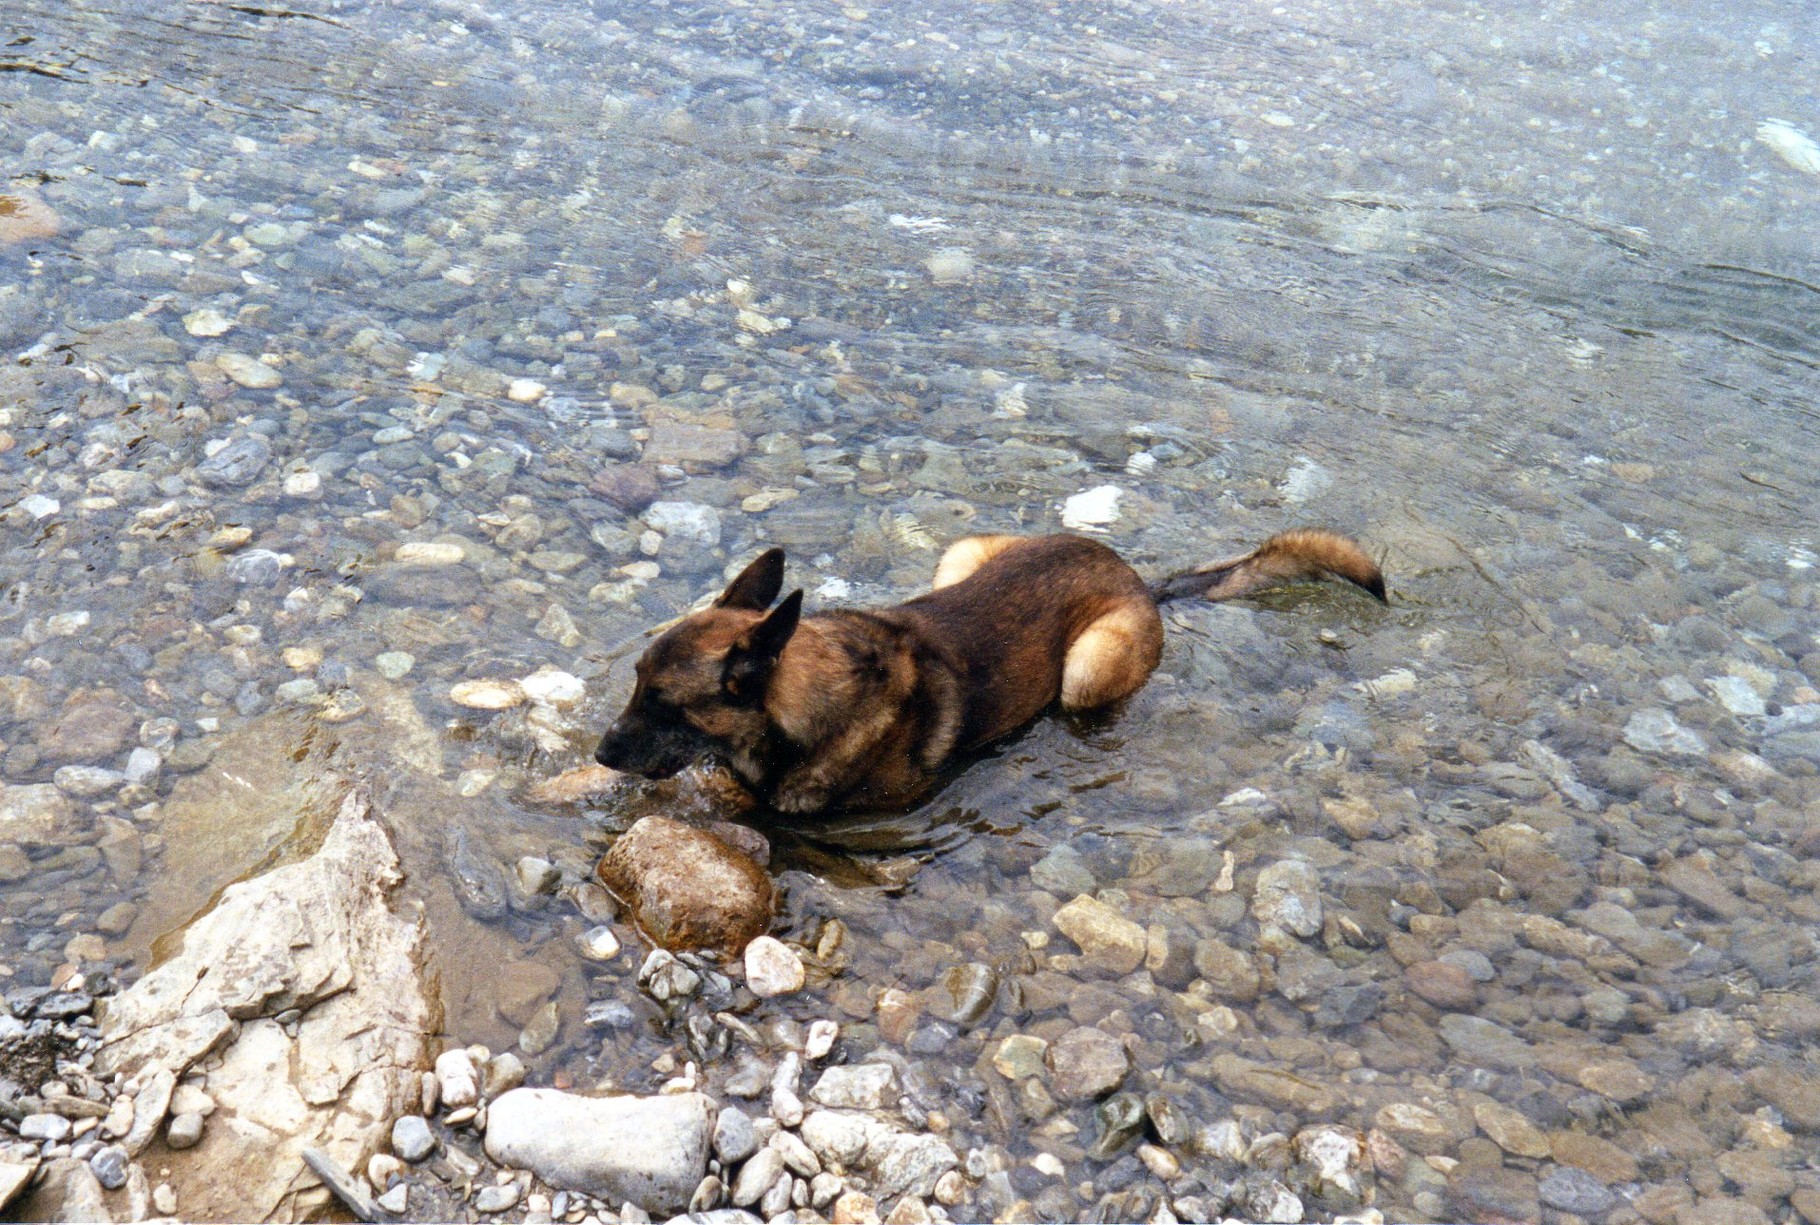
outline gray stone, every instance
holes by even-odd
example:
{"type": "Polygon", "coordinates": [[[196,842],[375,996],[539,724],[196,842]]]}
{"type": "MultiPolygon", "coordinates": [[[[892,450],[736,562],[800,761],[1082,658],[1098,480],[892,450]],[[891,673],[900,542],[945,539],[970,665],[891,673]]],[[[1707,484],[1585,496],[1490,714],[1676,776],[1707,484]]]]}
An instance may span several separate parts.
{"type": "Polygon", "coordinates": [[[749,1157],[757,1150],[759,1142],[751,1120],[738,1108],[729,1106],[721,1110],[716,1120],[712,1137],[714,1153],[725,1168],[730,1168],[749,1157]]]}
{"type": "Polygon", "coordinates": [[[407,1115],[395,1120],[391,1130],[391,1150],[404,1161],[414,1163],[421,1161],[435,1149],[436,1141],[426,1119],[417,1115],[407,1115]]]}
{"type": "Polygon", "coordinates": [[[67,1138],[72,1130],[72,1121],[59,1114],[47,1113],[25,1115],[18,1124],[19,1135],[23,1139],[40,1142],[58,1143],[67,1138]]]}
{"type": "Polygon", "coordinates": [[[1626,742],[1640,751],[1672,755],[1703,755],[1707,748],[1705,740],[1697,733],[1680,725],[1668,712],[1659,708],[1645,708],[1634,713],[1624,726],[1623,737],[1626,742]]]}
{"type": "Polygon", "coordinates": [[[166,1143],[170,1148],[180,1150],[192,1147],[200,1142],[205,1122],[204,1117],[198,1113],[191,1112],[173,1115],[166,1130],[166,1143]]]}
{"type": "Polygon", "coordinates": [[[731,1202],[737,1207],[748,1207],[757,1202],[775,1183],[785,1167],[783,1156],[777,1150],[768,1147],[761,1149],[745,1162],[734,1181],[730,1193],[731,1202]]]}
{"type": "Polygon", "coordinates": [[[520,1189],[517,1182],[484,1187],[475,1195],[473,1203],[476,1210],[483,1213],[497,1213],[513,1208],[519,1201],[520,1189]]]}
{"type": "Polygon", "coordinates": [[[606,1198],[630,1200],[656,1212],[681,1211],[706,1172],[713,1118],[713,1102],[697,1092],[645,1098],[632,1096],[589,1098],[550,1089],[519,1088],[502,1095],[489,1106],[485,1145],[488,1156],[503,1165],[528,1170],[552,1186],[606,1198]]]}
{"type": "Polygon", "coordinates": [[[1093,892],[1098,886],[1097,880],[1081,854],[1072,846],[1064,843],[1054,847],[1030,869],[1031,885],[1061,897],[1072,897],[1093,892]]]}
{"type": "Polygon", "coordinates": [[[255,480],[272,458],[271,443],[261,435],[253,434],[233,439],[199,464],[196,470],[197,477],[203,484],[216,488],[231,488],[245,486],[255,480]]]}
{"type": "Polygon", "coordinates": [[[1548,1206],[1583,1217],[1594,1217],[1606,1212],[1617,1202],[1617,1195],[1589,1171],[1572,1166],[1557,1166],[1541,1179],[1537,1187],[1539,1199],[1548,1206]]]}
{"type": "Polygon", "coordinates": [[[1252,907],[1253,916],[1262,925],[1274,927],[1301,937],[1313,936],[1320,931],[1323,918],[1318,876],[1312,865],[1298,860],[1283,860],[1269,866],[1259,872],[1252,907]]]}
{"type": "Polygon", "coordinates": [[[115,1190],[124,1185],[128,1179],[129,1158],[125,1149],[118,1145],[105,1145],[89,1157],[90,1168],[104,1189],[115,1190]]]}

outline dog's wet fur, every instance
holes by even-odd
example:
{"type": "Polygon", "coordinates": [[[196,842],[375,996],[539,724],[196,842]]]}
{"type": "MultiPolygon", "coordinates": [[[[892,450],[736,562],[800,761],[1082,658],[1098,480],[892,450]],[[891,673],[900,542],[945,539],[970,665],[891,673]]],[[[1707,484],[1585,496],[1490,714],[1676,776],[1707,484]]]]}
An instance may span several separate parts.
{"type": "Polygon", "coordinates": [[[1348,580],[1383,602],[1386,588],[1379,568],[1350,538],[1314,528],[1278,534],[1244,557],[1176,574],[1149,586],[1105,544],[1078,536],[982,536],[959,540],[942,555],[931,592],[894,608],[803,613],[801,589],[778,601],[786,566],[782,549],[770,549],[753,561],[706,610],[687,617],[658,638],[637,663],[634,694],[595,752],[601,765],[650,778],[667,777],[705,757],[724,763],[760,802],[787,814],[902,808],[920,799],[954,760],[1020,728],[1057,700],[1065,711],[1087,711],[1116,702],[1140,688],[1160,661],[1164,633],[1157,605],[1176,598],[1231,599],[1281,583],[1326,576],[1348,580]]]}

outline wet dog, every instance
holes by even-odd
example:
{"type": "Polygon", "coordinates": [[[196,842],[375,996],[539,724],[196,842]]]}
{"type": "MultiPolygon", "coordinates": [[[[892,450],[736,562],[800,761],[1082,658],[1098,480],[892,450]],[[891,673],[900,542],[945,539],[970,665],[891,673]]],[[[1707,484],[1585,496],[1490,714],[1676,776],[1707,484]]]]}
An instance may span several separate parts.
{"type": "Polygon", "coordinates": [[[1150,585],[1103,543],[1077,536],[980,536],[957,541],[939,560],[931,592],[893,608],[803,614],[801,589],[778,601],[786,565],[783,550],[772,548],[753,561],[707,609],[686,618],[656,639],[637,664],[635,692],[595,752],[601,765],[651,778],[668,777],[703,757],[720,760],[762,802],[790,814],[901,808],[919,799],[956,758],[1017,730],[1058,700],[1065,711],[1086,711],[1118,701],[1139,689],[1159,663],[1164,642],[1159,604],[1176,598],[1231,599],[1280,583],[1330,576],[1351,582],[1383,602],[1386,588],[1379,568],[1353,540],[1328,531],[1301,529],[1278,534],[1244,557],[1176,574],[1150,585]]]}

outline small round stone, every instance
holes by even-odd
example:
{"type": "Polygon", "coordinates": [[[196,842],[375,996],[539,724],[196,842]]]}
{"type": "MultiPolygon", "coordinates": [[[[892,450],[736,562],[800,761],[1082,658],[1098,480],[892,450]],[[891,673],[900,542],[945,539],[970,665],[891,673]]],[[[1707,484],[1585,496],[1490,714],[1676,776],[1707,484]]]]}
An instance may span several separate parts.
{"type": "Polygon", "coordinates": [[[517,683],[512,681],[476,680],[460,682],[451,687],[450,698],[455,704],[472,709],[495,711],[508,709],[522,703],[525,699],[525,692],[517,683]]]}
{"type": "Polygon", "coordinates": [[[805,981],[805,970],[799,955],[790,947],[770,936],[759,936],[750,942],[745,951],[744,961],[748,988],[760,998],[768,998],[791,993],[801,989],[805,981]]]}
{"type": "Polygon", "coordinates": [[[408,1115],[395,1120],[391,1132],[391,1143],[393,1151],[398,1157],[407,1162],[416,1163],[428,1156],[435,1146],[435,1139],[425,1118],[414,1115],[408,1115]]]}

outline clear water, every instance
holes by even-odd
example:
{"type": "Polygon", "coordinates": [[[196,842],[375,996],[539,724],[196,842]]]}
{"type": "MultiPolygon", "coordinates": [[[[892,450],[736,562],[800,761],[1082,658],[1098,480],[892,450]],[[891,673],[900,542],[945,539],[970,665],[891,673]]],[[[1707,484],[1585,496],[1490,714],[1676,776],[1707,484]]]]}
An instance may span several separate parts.
{"type": "MultiPolygon", "coordinates": [[[[516,964],[557,1001],[564,1025],[533,1075],[651,1089],[681,1036],[654,1023],[605,1037],[581,1021],[590,998],[637,1000],[629,952],[603,970],[576,957],[568,902],[511,905],[489,875],[525,854],[554,859],[573,882],[633,815],[694,800],[644,792],[555,807],[526,800],[524,785],[577,765],[623,695],[642,633],[716,587],[724,568],[778,542],[817,603],[891,601],[918,591],[945,541],[971,532],[1055,530],[1065,497],[1107,483],[1126,491],[1106,538],[1149,573],[1225,556],[1297,522],[1333,524],[1381,552],[1394,597],[1388,611],[1327,588],[1231,607],[1175,606],[1162,672],[1123,712],[1086,724],[1043,721],[908,817],[773,834],[789,900],[783,933],[815,947],[831,918],[846,925],[804,992],[757,1014],[841,1018],[853,1057],[875,1042],[873,999],[984,961],[1005,983],[987,1016],[916,1057],[962,1142],[1057,1152],[1082,1180],[1090,1108],[1020,1120],[984,1058],[1010,1032],[1057,1033],[1059,1017],[1130,1034],[1138,1068],[1200,1121],[1294,1130],[1313,1116],[1221,1086],[1209,1060],[1229,1049],[1339,1094],[1332,1119],[1369,1128],[1389,1102],[1503,1101],[1546,1132],[1596,1134],[1637,1157],[1604,1177],[1625,1199],[1668,1186],[1790,1210],[1740,1153],[1807,1180],[1795,1107],[1764,1086],[1812,1076],[1820,746],[1812,430],[1820,415],[1820,182],[1798,135],[1820,132],[1811,14],[1783,4],[1584,5],[725,4],[22,4],[0,17],[0,193],[49,205],[61,232],[0,245],[0,525],[6,783],[29,787],[69,763],[117,768],[141,740],[167,755],[157,780],[76,798],[53,840],[24,838],[1,887],[0,962],[18,983],[144,961],[158,935],[280,846],[313,774],[334,765],[374,778],[424,903],[451,1035],[505,1046],[528,1010],[497,998],[516,964]],[[1236,1031],[1201,1026],[1207,992],[1172,971],[1057,991],[1078,973],[1031,869],[1060,846],[1102,895],[1183,947],[1212,936],[1263,960],[1262,999],[1231,1002],[1236,1031]],[[1329,917],[1312,995],[1283,991],[1302,954],[1262,943],[1247,907],[1258,870],[1285,857],[1317,866],[1329,917]],[[549,727],[454,706],[449,686],[547,665],[588,678],[588,702],[549,727]],[[1516,1033],[1532,1057],[1497,1063],[1410,993],[1405,968],[1446,956],[1490,973],[1464,1010],[1516,1033]],[[718,544],[666,539],[649,559],[624,503],[655,478],[663,498],[717,508],[718,544]],[[236,844],[208,815],[225,773],[276,779],[277,815],[236,844]],[[93,757],[59,757],[50,726],[94,690],[131,730],[93,757]],[[246,483],[198,476],[211,444],[260,436],[270,452],[246,483]],[[397,545],[439,539],[465,550],[457,567],[405,569],[397,545]],[[276,387],[241,386],[221,354],[265,359],[276,387]],[[96,946],[67,947],[121,900],[138,907],[96,946]],[[1593,954],[1550,943],[1546,919],[1608,941],[1593,954]],[[1378,1006],[1362,1019],[1319,1004],[1361,986],[1378,1006]],[[1581,1070],[1604,1060],[1637,1072],[1620,1090],[1581,1070]],[[1212,891],[1229,850],[1235,891],[1212,891]]],[[[1442,1173],[1419,1161],[1377,1182],[1377,1206],[1404,1219],[1440,1213],[1442,1173]]]]}

